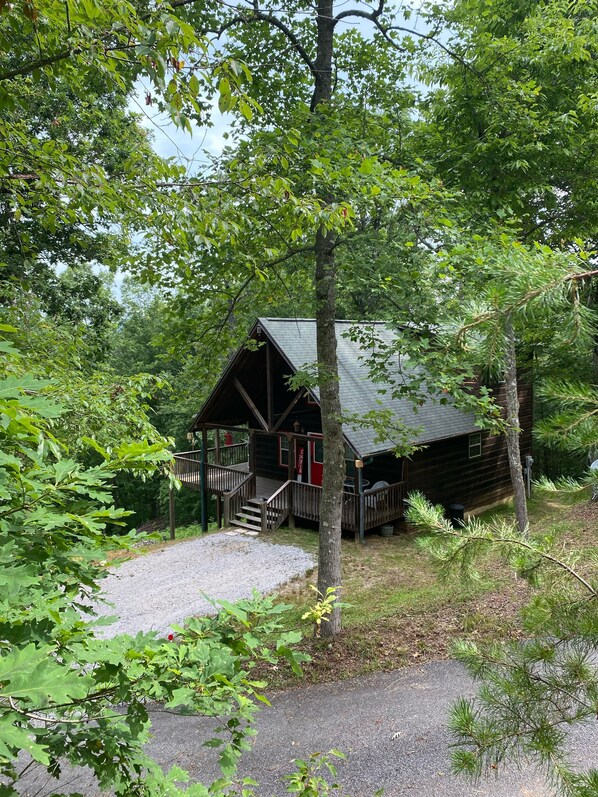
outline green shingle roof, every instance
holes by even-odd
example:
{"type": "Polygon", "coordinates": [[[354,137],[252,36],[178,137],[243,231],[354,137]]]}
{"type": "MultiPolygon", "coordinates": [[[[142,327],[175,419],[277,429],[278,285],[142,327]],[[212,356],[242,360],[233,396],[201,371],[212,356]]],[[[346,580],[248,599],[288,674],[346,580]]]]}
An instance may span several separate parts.
{"type": "MultiPolygon", "coordinates": [[[[393,397],[390,390],[384,393],[385,385],[372,379],[369,372],[367,350],[362,349],[359,343],[348,337],[349,330],[360,322],[350,321],[336,321],[336,330],[341,406],[345,415],[362,415],[377,409],[389,411],[397,422],[416,431],[410,437],[411,442],[419,444],[455,437],[478,431],[474,415],[461,412],[449,404],[442,405],[423,395],[424,404],[416,410],[409,398],[393,397]]],[[[258,322],[290,364],[294,370],[304,370],[316,362],[316,325],[314,319],[294,319],[260,318],[258,322]]],[[[394,445],[389,440],[378,442],[375,430],[367,427],[344,425],[345,438],[354,450],[362,457],[370,456],[390,450],[394,445]]],[[[395,333],[382,322],[361,322],[363,326],[373,327],[376,336],[383,345],[393,344],[395,333]]],[[[319,391],[315,387],[311,392],[319,401],[319,391]]]]}

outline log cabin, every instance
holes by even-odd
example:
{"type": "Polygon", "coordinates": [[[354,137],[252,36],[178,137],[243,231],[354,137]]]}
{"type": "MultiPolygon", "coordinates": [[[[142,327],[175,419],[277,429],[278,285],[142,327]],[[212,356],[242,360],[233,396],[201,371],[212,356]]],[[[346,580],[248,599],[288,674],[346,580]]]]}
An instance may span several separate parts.
{"type": "MultiPolygon", "coordinates": [[[[259,531],[275,530],[285,522],[293,526],[295,519],[318,522],[323,469],[323,445],[318,388],[291,387],[288,377],[311,370],[317,359],[315,321],[310,319],[259,318],[245,342],[233,356],[207,400],[192,421],[190,438],[202,440],[199,449],[175,454],[175,473],[182,483],[215,496],[218,522],[259,531]]],[[[342,414],[350,419],[343,427],[346,447],[346,478],[343,496],[342,529],[363,537],[365,531],[387,524],[394,524],[404,516],[404,500],[410,491],[419,490],[434,503],[462,507],[466,517],[508,499],[512,494],[505,438],[481,431],[472,415],[423,394],[419,407],[371,377],[367,351],[350,333],[355,321],[336,321],[342,414]],[[421,448],[408,456],[395,456],[395,442],[381,438],[375,428],[354,419],[380,409],[407,430],[412,443],[421,448]]],[[[521,457],[531,454],[531,387],[523,384],[520,389],[521,457]]],[[[363,322],[372,332],[372,338],[384,346],[392,344],[396,334],[383,322],[363,322]]],[[[504,404],[503,385],[493,387],[497,401],[504,404]]]]}

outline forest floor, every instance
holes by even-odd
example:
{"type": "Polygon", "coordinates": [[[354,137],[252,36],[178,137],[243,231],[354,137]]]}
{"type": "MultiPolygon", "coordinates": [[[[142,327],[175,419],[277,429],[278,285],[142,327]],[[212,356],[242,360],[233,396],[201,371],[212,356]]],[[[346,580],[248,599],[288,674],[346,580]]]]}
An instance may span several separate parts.
{"type": "MultiPolygon", "coordinates": [[[[365,546],[346,538],[342,545],[343,573],[343,601],[350,605],[343,610],[343,629],[332,645],[316,639],[306,639],[302,646],[313,658],[304,668],[304,682],[333,681],[375,671],[389,671],[403,666],[450,658],[452,644],[458,639],[486,641],[522,638],[525,634],[519,613],[530,597],[531,586],[491,556],[481,566],[481,580],[472,587],[463,585],[457,576],[444,583],[440,580],[429,557],[415,542],[419,532],[406,528],[388,539],[368,533],[365,546]]],[[[532,498],[529,505],[531,532],[553,535],[560,549],[598,550],[598,502],[544,494],[532,498]]],[[[314,592],[308,586],[317,582],[317,571],[289,582],[279,593],[280,599],[291,606],[287,621],[290,627],[311,633],[301,617],[314,602],[314,592]]],[[[316,531],[280,529],[271,539],[282,544],[299,546],[317,556],[318,537],[316,531]]],[[[297,683],[296,676],[282,667],[273,667],[263,673],[272,687],[288,687],[297,683]]],[[[482,516],[512,517],[512,506],[507,504],[482,516]]]]}

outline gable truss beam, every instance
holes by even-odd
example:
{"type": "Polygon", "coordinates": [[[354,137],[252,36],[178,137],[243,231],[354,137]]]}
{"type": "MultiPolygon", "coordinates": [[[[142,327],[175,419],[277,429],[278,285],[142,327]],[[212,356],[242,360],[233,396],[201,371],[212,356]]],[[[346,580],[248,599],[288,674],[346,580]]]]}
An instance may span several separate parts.
{"type": "Polygon", "coordinates": [[[265,431],[271,431],[266,421],[261,414],[253,401],[237,377],[234,377],[234,383],[238,391],[258,422],[265,431]]]}
{"type": "Polygon", "coordinates": [[[273,429],[274,432],[278,431],[282,424],[286,419],[298,402],[305,394],[305,388],[301,388],[289,405],[278,420],[273,429]]]}

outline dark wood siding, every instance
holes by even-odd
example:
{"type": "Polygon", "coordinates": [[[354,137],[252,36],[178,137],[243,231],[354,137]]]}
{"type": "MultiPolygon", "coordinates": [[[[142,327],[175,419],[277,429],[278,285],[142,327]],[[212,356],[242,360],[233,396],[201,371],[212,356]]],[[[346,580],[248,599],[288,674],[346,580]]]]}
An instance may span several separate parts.
{"type": "MultiPolygon", "coordinates": [[[[482,456],[469,459],[469,435],[433,443],[422,451],[416,452],[406,466],[407,491],[420,490],[431,502],[446,505],[453,503],[463,504],[465,511],[471,511],[509,497],[512,492],[505,436],[491,436],[486,432],[482,432],[482,456]]],[[[522,431],[520,438],[521,454],[523,458],[532,452],[532,390],[530,385],[525,384],[520,387],[520,424],[522,431]]],[[[504,385],[499,385],[496,390],[499,402],[504,405],[504,385]]]]}
{"type": "Polygon", "coordinates": [[[370,482],[370,487],[379,481],[385,481],[390,484],[403,481],[403,460],[391,454],[382,454],[369,460],[365,460],[363,476],[370,482]]]}
{"type": "Polygon", "coordinates": [[[415,453],[412,459],[407,465],[407,491],[420,490],[431,502],[446,505],[454,503],[462,504],[469,511],[509,496],[511,492],[510,478],[504,437],[489,437],[486,433],[482,433],[482,453],[480,457],[469,459],[469,435],[433,443],[427,449],[415,453]]]}
{"type": "Polygon", "coordinates": [[[278,467],[278,437],[267,435],[256,435],[256,471],[259,476],[286,481],[288,471],[286,467],[282,468],[278,467]]]}

